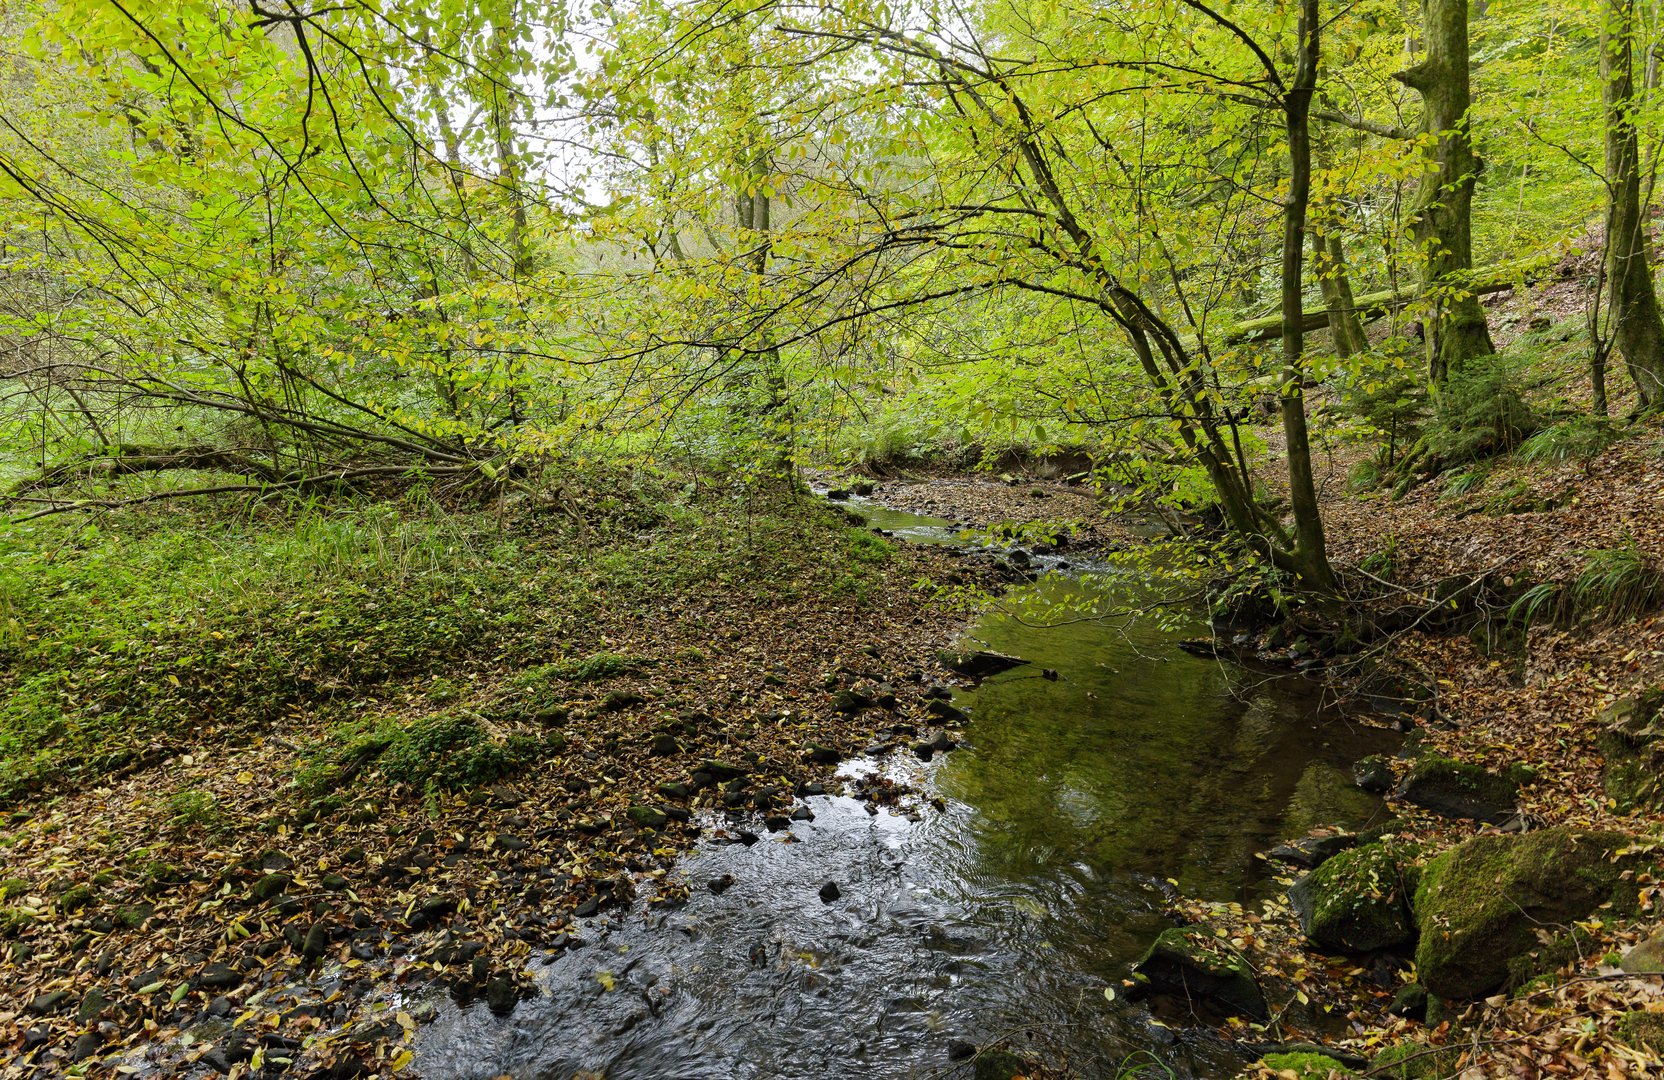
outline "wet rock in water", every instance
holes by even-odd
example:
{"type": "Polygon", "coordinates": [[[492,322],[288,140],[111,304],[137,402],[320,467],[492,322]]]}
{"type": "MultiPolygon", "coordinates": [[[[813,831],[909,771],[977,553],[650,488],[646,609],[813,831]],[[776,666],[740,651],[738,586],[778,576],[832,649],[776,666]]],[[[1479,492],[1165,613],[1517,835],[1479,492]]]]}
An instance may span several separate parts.
{"type": "Polygon", "coordinates": [[[790,819],[784,815],[772,814],[764,817],[764,822],[765,826],[769,832],[777,832],[788,830],[790,826],[790,819]]]}
{"type": "Polygon", "coordinates": [[[1032,1067],[1027,1061],[1010,1051],[999,1048],[990,1048],[984,1050],[977,1056],[973,1075],[975,1080],[1010,1080],[1027,1075],[1032,1067]]]}
{"type": "Polygon", "coordinates": [[[745,846],[749,847],[757,843],[760,839],[758,835],[748,830],[740,829],[737,833],[738,841],[745,846]]]}
{"type": "Polygon", "coordinates": [[[1341,852],[1359,845],[1357,836],[1339,832],[1315,832],[1276,847],[1267,853],[1269,858],[1305,869],[1314,869],[1341,852]]]}
{"type": "Polygon", "coordinates": [[[931,760],[935,753],[935,749],[931,743],[921,741],[912,747],[913,752],[922,760],[927,762],[931,760]]]}
{"type": "Polygon", "coordinates": [[[827,493],[827,498],[834,501],[847,501],[850,497],[851,493],[848,489],[840,488],[830,488],[827,493]]]}
{"type": "Polygon", "coordinates": [[[708,890],[715,895],[720,895],[728,890],[736,882],[732,875],[724,873],[708,882],[708,890]]]}
{"type": "Polygon", "coordinates": [[[976,1055],[978,1049],[975,1044],[962,1040],[955,1039],[949,1041],[947,1048],[948,1057],[950,1061],[959,1061],[967,1059],[976,1055]]]}
{"type": "Polygon", "coordinates": [[[934,752],[945,753],[957,749],[959,744],[944,732],[939,732],[928,744],[934,752]]]}
{"type": "Polygon", "coordinates": [[[513,1012],[520,999],[519,989],[511,975],[502,974],[490,979],[486,986],[484,997],[488,1007],[493,1014],[499,1016],[506,1016],[513,1012]]]}
{"type": "Polygon", "coordinates": [[[809,807],[805,806],[798,806],[792,812],[790,816],[791,820],[798,821],[811,821],[815,820],[815,815],[809,807]]]}
{"type": "Polygon", "coordinates": [[[971,678],[983,678],[998,674],[1031,663],[1023,659],[987,650],[961,651],[946,650],[938,654],[939,661],[948,669],[971,678]]]}
{"type": "Polygon", "coordinates": [[[809,743],[806,748],[804,757],[806,761],[819,764],[836,764],[841,761],[843,756],[841,752],[835,748],[817,743],[809,743]]]}
{"type": "Polygon", "coordinates": [[[794,790],[794,794],[800,798],[825,794],[826,789],[824,785],[818,782],[800,783],[794,790]]]}
{"type": "Polygon", "coordinates": [[[1138,981],[1134,997],[1155,993],[1208,1000],[1233,1012],[1259,1019],[1267,1017],[1266,1001],[1251,968],[1241,955],[1202,927],[1177,927],[1163,932],[1132,968],[1138,981]]]}
{"type": "Polygon", "coordinates": [[[1445,816],[1470,818],[1489,823],[1502,822],[1516,812],[1517,784],[1511,779],[1488,771],[1480,767],[1430,753],[1418,759],[1395,792],[1398,798],[1445,816]]]}
{"type": "Polygon", "coordinates": [[[868,480],[860,480],[851,484],[851,490],[856,494],[864,497],[871,496],[875,490],[875,486],[873,482],[868,480]]]}
{"type": "Polygon", "coordinates": [[[1585,919],[1608,902],[1617,916],[1636,909],[1638,887],[1632,878],[1656,870],[1655,859],[1643,854],[1620,855],[1638,843],[1637,838],[1618,832],[1586,832],[1563,826],[1525,834],[1479,835],[1440,855],[1423,868],[1413,904],[1421,935],[1416,954],[1417,972],[1429,992],[1444,1000],[1471,999],[1495,992],[1508,980],[1510,961],[1539,947],[1538,928],[1585,919]]]}
{"type": "Polygon", "coordinates": [[[818,894],[823,903],[829,904],[838,900],[841,896],[841,891],[836,883],[827,881],[820,889],[818,894]]]}
{"type": "Polygon", "coordinates": [[[1368,952],[1407,944],[1415,940],[1416,933],[1409,908],[1409,890],[1396,852],[1390,844],[1379,843],[1340,852],[1294,884],[1288,894],[1306,937],[1325,949],[1350,953],[1368,952]]]}
{"type": "Polygon", "coordinates": [[[578,904],[574,911],[574,916],[578,918],[586,918],[594,915],[601,909],[602,901],[598,896],[591,896],[578,904]]]}
{"type": "Polygon", "coordinates": [[[1353,765],[1352,775],[1355,785],[1363,791],[1373,794],[1384,794],[1393,787],[1394,777],[1389,758],[1384,755],[1371,755],[1360,760],[1353,765]]]}

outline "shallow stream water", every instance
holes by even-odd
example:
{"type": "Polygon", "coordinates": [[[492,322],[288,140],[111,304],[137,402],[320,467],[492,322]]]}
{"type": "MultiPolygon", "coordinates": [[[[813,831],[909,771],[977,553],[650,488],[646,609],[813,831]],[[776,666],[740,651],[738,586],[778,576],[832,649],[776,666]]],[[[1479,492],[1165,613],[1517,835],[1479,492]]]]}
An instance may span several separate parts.
{"type": "MultiPolygon", "coordinates": [[[[957,698],[971,714],[963,749],[925,764],[907,755],[845,763],[845,774],[881,769],[909,779],[923,798],[912,810],[870,812],[855,799],[822,795],[806,800],[816,817],[747,847],[710,838],[682,860],[680,870],[695,887],[688,905],[666,913],[624,912],[587,921],[585,944],[539,967],[543,994],[501,1019],[482,1006],[445,1007],[421,1037],[416,1066],[427,1077],[570,1078],[583,1072],[613,1080],[752,1078],[926,1078],[971,1075],[955,1054],[1000,1041],[1085,1077],[1114,1076],[1121,1064],[1151,1066],[1139,1076],[1226,1076],[1241,1064],[1230,1049],[1203,1032],[1163,1026],[1117,992],[1130,964],[1169,922],[1162,913],[1166,892],[1246,902],[1269,893],[1271,868],[1255,854],[1318,824],[1363,825],[1381,810],[1347,779],[1353,760],[1392,748],[1396,736],[1323,708],[1312,684],[1189,656],[1173,646],[1185,632],[1140,621],[1072,618],[1066,611],[1094,599],[1109,611],[1136,593],[1137,583],[1102,567],[1036,559],[1042,575],[976,624],[970,642],[1033,661],[957,698]],[[734,884],[719,895],[704,884],[725,874],[734,884]],[[828,881],[840,895],[823,901],[828,881]]],[[[863,505],[870,524],[916,542],[956,542],[950,523],[863,505]]]]}

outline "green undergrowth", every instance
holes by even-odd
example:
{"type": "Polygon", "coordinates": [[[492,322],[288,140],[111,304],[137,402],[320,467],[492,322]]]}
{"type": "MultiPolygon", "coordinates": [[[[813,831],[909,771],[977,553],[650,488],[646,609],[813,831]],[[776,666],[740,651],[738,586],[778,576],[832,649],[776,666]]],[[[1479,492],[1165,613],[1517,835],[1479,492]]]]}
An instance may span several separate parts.
{"type": "Polygon", "coordinates": [[[262,728],[335,702],[389,700],[421,691],[430,707],[466,700],[469,681],[486,673],[547,667],[542,676],[578,682],[609,677],[640,661],[595,649],[605,623],[661,606],[666,596],[716,592],[775,605],[813,596],[856,604],[876,594],[891,549],[812,501],[689,494],[690,485],[637,476],[594,482],[564,503],[527,502],[513,513],[449,511],[425,497],[248,514],[246,508],[197,506],[95,519],[46,519],[0,530],[0,804],[55,784],[93,783],[209,737],[262,728]]]}

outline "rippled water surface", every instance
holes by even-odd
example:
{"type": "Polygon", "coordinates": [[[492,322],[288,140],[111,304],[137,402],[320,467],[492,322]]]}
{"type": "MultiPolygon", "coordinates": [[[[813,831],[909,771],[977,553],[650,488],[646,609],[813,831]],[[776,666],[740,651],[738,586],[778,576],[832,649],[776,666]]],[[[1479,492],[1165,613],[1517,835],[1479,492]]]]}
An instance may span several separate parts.
{"type": "MultiPolygon", "coordinates": [[[[424,1033],[416,1065],[428,1076],[569,1078],[584,1071],[609,1079],[968,1077],[970,1069],[952,1060],[955,1041],[983,1046],[1002,1039],[1090,1077],[1110,1075],[1130,1054],[1154,1054],[1177,1075],[1229,1076],[1237,1060],[1209,1037],[1152,1025],[1145,1010],[1105,994],[1167,922],[1160,912],[1169,879],[1188,895],[1247,900],[1268,890],[1268,868],[1254,853],[1321,823],[1364,824],[1380,807],[1349,784],[1346,770],[1357,757],[1391,748],[1394,736],[1322,710],[1310,686],[1187,656],[1173,647],[1179,633],[1119,620],[1082,620],[1068,614],[1086,598],[1114,605],[1130,586],[1106,571],[1046,574],[973,629],[976,642],[1034,662],[988,681],[958,701],[972,713],[966,748],[925,765],[910,758],[852,762],[845,768],[895,770],[946,807],[873,815],[856,799],[822,796],[807,800],[816,817],[748,847],[712,838],[684,859],[681,872],[696,886],[686,907],[649,917],[640,910],[591,921],[586,944],[539,968],[545,994],[500,1020],[481,1006],[446,1009],[424,1033]],[[735,883],[718,895],[703,884],[724,874],[735,883]],[[839,887],[837,900],[822,901],[828,881],[839,887]]],[[[885,511],[875,523],[915,541],[949,539],[948,523],[885,511]]]]}

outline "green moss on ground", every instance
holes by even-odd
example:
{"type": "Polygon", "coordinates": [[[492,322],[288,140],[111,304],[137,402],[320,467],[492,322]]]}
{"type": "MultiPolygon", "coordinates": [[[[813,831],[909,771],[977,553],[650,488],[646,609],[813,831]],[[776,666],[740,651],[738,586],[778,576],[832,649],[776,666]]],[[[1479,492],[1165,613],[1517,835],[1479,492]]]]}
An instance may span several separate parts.
{"type": "Polygon", "coordinates": [[[1617,1035],[1625,1044],[1634,1048],[1658,1054],[1664,1054],[1664,1013],[1641,1011],[1629,1011],[1617,1023],[1617,1035]]]}
{"type": "Polygon", "coordinates": [[[1263,1067],[1280,1073],[1286,1071],[1292,1072],[1301,1080],[1329,1080],[1333,1078],[1355,1077],[1359,1075],[1332,1058],[1318,1053],[1303,1052],[1266,1055],[1259,1063],[1263,1067]]]}
{"type": "Polygon", "coordinates": [[[1266,1016],[1266,1003],[1252,968],[1238,952],[1203,928],[1191,926],[1172,928],[1163,932],[1133,967],[1133,972],[1150,992],[1208,1000],[1238,1013],[1258,1017],[1266,1016]]]}

